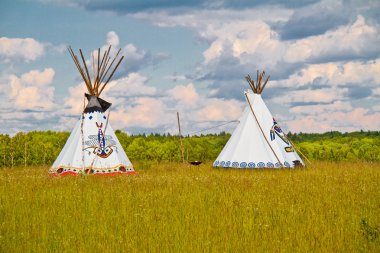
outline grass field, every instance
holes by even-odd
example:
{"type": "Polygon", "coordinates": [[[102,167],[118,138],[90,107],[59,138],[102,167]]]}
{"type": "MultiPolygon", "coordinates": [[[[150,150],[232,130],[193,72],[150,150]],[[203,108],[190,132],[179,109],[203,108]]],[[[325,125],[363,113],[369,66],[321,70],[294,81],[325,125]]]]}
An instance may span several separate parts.
{"type": "Polygon", "coordinates": [[[168,164],[135,164],[138,174],[133,176],[105,177],[86,176],[55,178],[47,174],[47,167],[0,169],[0,252],[380,252],[380,163],[316,163],[313,168],[287,170],[236,170],[214,169],[208,164],[197,167],[172,163],[168,164]]]}

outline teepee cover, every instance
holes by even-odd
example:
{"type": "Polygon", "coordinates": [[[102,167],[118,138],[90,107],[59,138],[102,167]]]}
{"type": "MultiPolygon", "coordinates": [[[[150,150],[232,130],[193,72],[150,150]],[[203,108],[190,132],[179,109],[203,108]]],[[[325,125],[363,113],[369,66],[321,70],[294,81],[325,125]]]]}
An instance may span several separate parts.
{"type": "Polygon", "coordinates": [[[252,168],[268,168],[293,167],[297,165],[304,165],[302,160],[295,151],[291,143],[283,132],[265,104],[261,97],[261,93],[269,78],[269,76],[262,86],[261,81],[265,73],[264,71],[258,78],[256,84],[247,76],[253,92],[245,92],[245,96],[247,101],[247,105],[241,117],[238,125],[232,134],[229,140],[217,158],[214,163],[214,167],[252,168]]]}
{"type": "Polygon", "coordinates": [[[106,112],[112,104],[98,97],[111,77],[117,67],[123,58],[122,56],[112,73],[103,84],[101,80],[106,77],[108,71],[117,57],[119,51],[109,66],[109,56],[110,46],[104,55],[101,64],[98,56],[98,66],[92,66],[100,70],[97,75],[93,75],[93,82],[89,77],[87,68],[81,51],[84,66],[84,70],[80,65],[77,56],[72,52],[71,47],[69,50],[84,80],[90,94],[85,94],[88,101],[87,105],[65,145],[49,172],[54,175],[66,175],[70,174],[75,175],[81,173],[103,175],[128,174],[134,174],[133,166],[125,153],[111,126],[106,112]]]}

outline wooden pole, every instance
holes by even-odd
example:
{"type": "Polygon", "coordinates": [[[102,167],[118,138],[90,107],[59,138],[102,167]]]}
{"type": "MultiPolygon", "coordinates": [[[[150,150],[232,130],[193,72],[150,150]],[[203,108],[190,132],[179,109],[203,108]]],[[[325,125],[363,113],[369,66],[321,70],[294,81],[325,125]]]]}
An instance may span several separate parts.
{"type": "Polygon", "coordinates": [[[94,89],[95,85],[95,62],[94,55],[95,54],[91,53],[92,59],[92,80],[91,84],[92,82],[92,86],[94,89]]]}
{"type": "Polygon", "coordinates": [[[102,76],[108,64],[110,58],[109,55],[111,47],[111,44],[108,49],[105,53],[103,57],[101,66],[98,79],[97,81],[98,81],[97,85],[97,89],[99,89],[100,86],[102,81],[102,76]]]}
{"type": "Polygon", "coordinates": [[[251,79],[250,75],[248,75],[245,77],[250,86],[254,93],[257,93],[257,91],[253,80],[251,79]]]}
{"type": "Polygon", "coordinates": [[[73,60],[77,68],[83,79],[88,90],[91,95],[93,95],[91,86],[86,78],[82,68],[77,57],[73,51],[71,47],[68,48],[68,49],[73,60]]]}
{"type": "MultiPolygon", "coordinates": [[[[120,48],[114,57],[113,61],[111,63],[107,69],[105,73],[104,74],[104,70],[102,71],[99,80],[100,78],[99,85],[102,81],[103,83],[103,80],[107,75],[108,72],[112,66],[114,62],[117,58],[121,50],[120,48]]],[[[107,61],[107,65],[106,63],[107,66],[110,59],[110,56],[107,61]]]]}
{"type": "MultiPolygon", "coordinates": [[[[103,66],[103,64],[106,59],[106,57],[107,51],[105,51],[100,63],[100,65],[98,67],[99,70],[97,74],[96,86],[96,90],[98,90],[100,84],[99,82],[100,72],[103,66]]],[[[99,51],[100,53],[100,48],[99,51]]]]}
{"type": "Polygon", "coordinates": [[[95,95],[93,91],[93,88],[91,84],[91,78],[88,71],[84,57],[81,49],[79,49],[80,54],[84,65],[85,70],[85,74],[87,74],[87,77],[89,81],[89,83],[92,93],[91,95],[95,95]]]}
{"type": "Polygon", "coordinates": [[[184,150],[183,148],[182,137],[180,123],[179,116],[179,112],[177,112],[177,119],[179,131],[179,135],[180,145],[181,155],[182,163],[184,163],[184,150]]]}
{"type": "Polygon", "coordinates": [[[108,83],[112,77],[114,73],[118,67],[119,65],[122,61],[124,57],[125,56],[122,56],[117,64],[109,76],[107,80],[103,85],[100,91],[99,90],[99,95],[100,95],[105,87],[108,83]]]}
{"type": "Polygon", "coordinates": [[[262,86],[260,90],[260,93],[258,94],[261,94],[267,83],[270,77],[269,75],[266,80],[262,86]]]}

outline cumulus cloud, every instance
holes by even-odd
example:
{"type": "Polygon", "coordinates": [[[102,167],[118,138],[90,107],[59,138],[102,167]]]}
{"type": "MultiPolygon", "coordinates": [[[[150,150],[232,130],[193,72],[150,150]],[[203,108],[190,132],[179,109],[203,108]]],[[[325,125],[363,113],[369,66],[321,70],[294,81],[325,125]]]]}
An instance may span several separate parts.
{"type": "Polygon", "coordinates": [[[83,108],[86,101],[83,99],[85,99],[84,94],[88,92],[84,82],[81,82],[81,83],[75,86],[71,87],[69,87],[69,94],[64,100],[64,106],[63,113],[67,115],[67,116],[80,115],[84,108],[83,108]]]}
{"type": "Polygon", "coordinates": [[[365,16],[367,20],[378,20],[378,12],[380,5],[378,1],[365,1],[347,0],[343,1],[339,0],[322,0],[307,6],[300,6],[299,8],[295,8],[291,17],[284,23],[275,25],[276,29],[280,34],[282,39],[289,40],[299,39],[311,36],[324,34],[328,31],[335,30],[337,27],[342,26],[354,20],[359,15],[365,16]]]}
{"type": "MultiPolygon", "coordinates": [[[[304,16],[317,15],[311,10],[331,16],[336,12],[340,12],[330,26],[325,26],[318,31],[293,40],[284,41],[281,36],[282,31],[277,29],[278,24],[284,24],[295,17],[302,9],[268,8],[263,6],[258,9],[247,9],[239,12],[232,10],[207,10],[195,12],[189,11],[182,13],[173,13],[166,11],[151,13],[136,13],[133,17],[147,20],[159,26],[178,26],[190,28],[196,32],[198,37],[208,45],[203,53],[204,61],[197,69],[197,80],[210,82],[210,88],[214,90],[214,95],[223,97],[234,93],[224,91],[229,90],[232,82],[240,85],[243,76],[257,69],[265,69],[271,74],[272,79],[280,81],[310,64],[318,64],[332,62],[352,60],[357,61],[364,61],[377,58],[380,48],[376,42],[380,40],[378,27],[375,23],[367,21],[364,16],[359,14],[353,22],[344,15],[347,9],[342,2],[323,1],[314,4],[304,16]]],[[[300,26],[311,22],[301,21],[297,21],[300,26]]],[[[368,10],[368,6],[360,5],[362,10],[368,10]]],[[[349,10],[354,15],[360,12],[349,10]]],[[[355,3],[349,2],[350,7],[355,3]]]]}
{"type": "Polygon", "coordinates": [[[236,120],[241,115],[242,109],[242,104],[234,100],[226,100],[213,98],[208,100],[204,107],[199,109],[195,114],[199,120],[204,121],[221,121],[236,120]]]}
{"type": "Polygon", "coordinates": [[[10,90],[9,97],[15,102],[15,106],[21,109],[34,109],[49,110],[54,107],[54,88],[51,84],[55,75],[55,71],[51,68],[48,68],[42,71],[33,70],[18,77],[15,75],[11,75],[9,78],[10,86],[10,90]]]}
{"type": "MultiPolygon", "coordinates": [[[[274,108],[274,116],[280,112],[284,123],[291,131],[316,132],[334,130],[349,131],[361,128],[373,130],[379,126],[371,122],[380,117],[373,107],[364,105],[357,107],[352,106],[353,100],[372,99],[368,104],[373,104],[377,93],[376,86],[380,84],[379,60],[376,58],[380,49],[374,41],[379,41],[377,26],[367,21],[359,14],[355,20],[344,25],[347,20],[337,20],[336,24],[327,28],[318,35],[314,35],[299,39],[284,41],[271,24],[270,17],[265,21],[245,16],[243,18],[231,17],[231,12],[224,17],[221,11],[217,11],[221,18],[212,20],[207,15],[190,13],[175,15],[166,13],[152,14],[150,19],[160,26],[183,26],[192,28],[208,46],[203,53],[204,61],[197,69],[198,81],[208,81],[209,94],[214,98],[208,98],[201,94],[194,92],[194,85],[179,85],[168,92],[169,96],[161,99],[171,102],[171,106],[177,110],[186,112],[185,117],[189,122],[193,119],[218,121],[237,119],[242,109],[242,90],[248,88],[242,77],[253,70],[265,68],[273,78],[266,91],[272,93],[266,100],[270,108],[274,108]],[[352,112],[354,117],[344,121],[352,112]],[[195,107],[191,100],[199,101],[195,107]],[[176,97],[176,93],[186,95],[176,97]],[[231,22],[220,22],[227,19],[231,22]]],[[[140,18],[148,18],[142,13],[134,15],[140,18]]],[[[184,123],[185,127],[192,125],[184,123]]]]}
{"type": "MultiPolygon", "coordinates": [[[[110,64],[120,47],[121,50],[118,56],[124,56],[123,60],[118,68],[118,70],[115,74],[115,78],[118,78],[126,74],[139,71],[142,68],[150,66],[154,66],[163,61],[169,58],[168,54],[163,52],[152,54],[151,52],[141,49],[137,48],[134,44],[130,43],[123,45],[120,44],[120,39],[118,35],[115,31],[111,31],[106,34],[106,42],[101,48],[101,58],[103,57],[105,52],[108,50],[109,46],[111,46],[110,57],[110,64]]],[[[98,50],[94,50],[92,53],[96,60],[98,56],[98,50]]],[[[92,60],[88,60],[87,62],[90,66],[92,60]]],[[[113,67],[118,63],[115,61],[113,67]]]]}
{"type": "Polygon", "coordinates": [[[284,56],[285,61],[294,63],[297,62],[313,62],[349,59],[367,59],[378,55],[375,53],[380,51],[380,45],[376,42],[380,41],[380,31],[377,27],[367,24],[363,16],[359,15],[354,23],[348,26],[342,26],[335,30],[327,32],[321,35],[304,38],[296,41],[289,46],[284,56]]]}
{"type": "Polygon", "coordinates": [[[349,111],[343,111],[327,110],[315,116],[311,115],[306,115],[297,119],[287,122],[288,128],[295,132],[314,132],[339,131],[345,132],[358,131],[359,129],[368,130],[378,130],[380,126],[380,113],[378,112],[371,113],[368,109],[360,108],[355,108],[349,111]]]}
{"type": "Polygon", "coordinates": [[[44,44],[32,38],[14,38],[0,37],[0,60],[2,59],[3,61],[8,62],[12,60],[29,62],[27,61],[33,61],[40,57],[44,54],[44,44]]]}
{"type": "Polygon", "coordinates": [[[0,127],[0,132],[12,134],[20,131],[43,130],[47,128],[54,129],[58,120],[56,106],[54,99],[54,86],[52,85],[55,74],[54,68],[47,68],[41,71],[39,70],[32,70],[23,74],[19,75],[12,74],[3,76],[0,80],[0,86],[1,90],[0,95],[0,120],[2,123],[0,127]]]}
{"type": "MultiPolygon", "coordinates": [[[[129,1],[114,1],[103,3],[96,1],[69,0],[64,3],[92,10],[105,10],[128,14],[132,18],[148,21],[159,27],[180,27],[193,31],[196,41],[204,46],[203,60],[191,74],[178,73],[165,78],[176,81],[175,86],[165,90],[149,85],[150,79],[136,72],[147,66],[154,66],[171,56],[166,53],[154,54],[131,43],[123,43],[116,32],[112,31],[107,34],[103,51],[112,43],[114,47],[111,56],[119,46],[126,57],[114,79],[104,91],[104,98],[112,102],[111,119],[114,128],[131,129],[153,129],[162,132],[172,129],[175,124],[175,112],[180,111],[185,132],[199,130],[198,122],[234,120],[238,118],[244,105],[242,91],[248,88],[243,76],[264,68],[272,77],[263,95],[274,116],[291,131],[316,132],[335,130],[348,131],[362,129],[379,130],[380,69],[379,60],[379,25],[377,16],[378,4],[374,2],[362,4],[357,1],[333,1],[329,0],[315,1],[269,1],[190,1],[153,3],[129,1]]],[[[81,113],[84,84],[70,88],[70,96],[65,101],[66,122],[70,121],[75,112],[81,113]]],[[[16,77],[14,87],[29,87],[26,83],[37,79],[16,77]]],[[[1,59],[19,58],[23,61],[33,61],[24,57],[6,55],[0,50],[1,59]]],[[[23,93],[34,94],[39,86],[37,85],[23,93]]],[[[23,95],[13,89],[14,93],[23,101],[23,95]]],[[[212,126],[211,122],[202,126],[212,126]]],[[[42,0],[51,2],[55,0],[42,0]]]]}
{"type": "Polygon", "coordinates": [[[286,96],[278,97],[272,99],[275,99],[277,103],[288,104],[288,105],[297,104],[306,104],[315,103],[319,104],[328,103],[342,99],[346,90],[342,89],[337,89],[327,88],[329,89],[307,90],[301,90],[291,91],[287,92],[286,96]]]}
{"type": "Polygon", "coordinates": [[[146,96],[154,96],[157,92],[157,88],[147,85],[148,78],[138,73],[134,72],[128,74],[128,76],[120,78],[108,84],[105,90],[105,96],[120,97],[146,96]]]}
{"type": "Polygon", "coordinates": [[[191,83],[187,85],[178,85],[168,91],[169,94],[176,100],[181,103],[182,103],[187,106],[195,106],[198,101],[199,97],[199,96],[193,84],[191,83]]]}
{"type": "Polygon", "coordinates": [[[168,122],[168,109],[162,100],[156,98],[146,97],[138,97],[138,98],[129,99],[129,103],[124,106],[126,107],[120,107],[117,109],[112,111],[112,116],[115,120],[115,126],[121,128],[132,127],[137,126],[141,128],[156,128],[159,126],[165,126],[168,122]]]}
{"type": "MultiPolygon", "coordinates": [[[[280,34],[282,40],[290,40],[299,39],[311,36],[323,34],[327,31],[336,29],[339,26],[347,24],[350,20],[352,16],[355,16],[355,8],[352,7],[349,1],[344,2],[335,0],[323,0],[305,7],[295,8],[293,13],[286,22],[273,26],[280,34]]],[[[368,3],[362,4],[357,1],[356,5],[359,5],[361,9],[366,8],[368,3]]]]}
{"type": "Polygon", "coordinates": [[[53,54],[62,54],[65,49],[65,45],[54,45],[50,43],[46,42],[41,42],[35,39],[31,38],[14,38],[0,37],[0,61],[7,63],[18,62],[23,62],[28,63],[32,61],[35,61],[43,56],[48,53],[53,54]]]}
{"type": "MultiPolygon", "coordinates": [[[[158,90],[148,84],[149,80],[140,74],[136,73],[130,73],[127,77],[114,80],[109,85],[102,94],[102,98],[105,99],[113,104],[110,110],[111,114],[111,122],[114,129],[123,129],[133,133],[133,129],[145,129],[146,131],[171,132],[175,131],[176,115],[176,111],[180,112],[184,120],[183,125],[185,133],[198,130],[206,125],[197,125],[193,122],[208,122],[207,126],[211,126],[216,122],[232,120],[236,120],[240,116],[243,103],[236,100],[209,98],[200,94],[192,83],[184,84],[180,84],[166,90],[158,90]]],[[[73,125],[77,117],[83,111],[83,94],[85,91],[85,83],[81,83],[69,89],[70,96],[66,98],[64,104],[65,109],[61,125],[73,125]]]]}
{"type": "Polygon", "coordinates": [[[374,85],[380,83],[380,59],[374,59],[376,60],[364,61],[336,62],[317,64],[311,64],[297,70],[297,72],[291,75],[286,79],[272,81],[271,86],[276,87],[290,87],[294,88],[301,87],[313,86],[313,84],[317,84],[321,85],[328,84],[328,86],[343,86],[349,84],[354,84],[362,86],[360,87],[374,85]]]}
{"type": "Polygon", "coordinates": [[[107,33],[107,38],[106,40],[108,45],[112,45],[116,47],[118,47],[120,43],[118,35],[113,31],[111,31],[107,33]]]}

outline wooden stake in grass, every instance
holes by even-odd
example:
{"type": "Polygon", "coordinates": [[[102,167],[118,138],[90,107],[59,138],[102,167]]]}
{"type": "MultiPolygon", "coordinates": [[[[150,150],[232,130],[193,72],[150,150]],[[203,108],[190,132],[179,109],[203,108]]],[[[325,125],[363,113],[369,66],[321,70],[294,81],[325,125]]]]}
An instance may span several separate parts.
{"type": "Polygon", "coordinates": [[[177,119],[179,131],[180,148],[181,154],[182,163],[184,163],[184,152],[182,140],[181,128],[180,123],[179,116],[179,112],[177,112],[177,119]]]}

